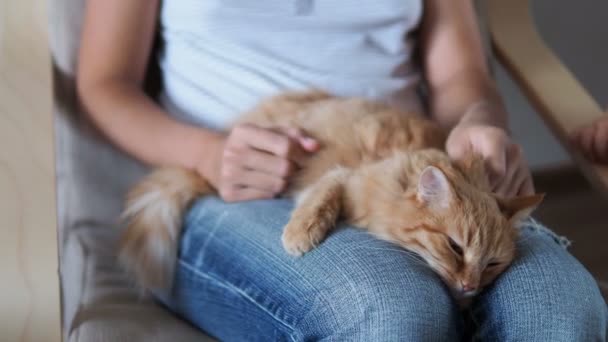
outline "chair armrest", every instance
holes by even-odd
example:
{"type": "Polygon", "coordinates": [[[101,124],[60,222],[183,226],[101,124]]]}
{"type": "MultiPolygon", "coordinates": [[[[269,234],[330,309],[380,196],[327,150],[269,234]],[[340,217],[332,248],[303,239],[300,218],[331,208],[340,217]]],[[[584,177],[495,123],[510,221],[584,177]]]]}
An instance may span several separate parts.
{"type": "Polygon", "coordinates": [[[0,0],[0,274],[0,341],[61,341],[60,302],[55,196],[54,186],[55,176],[53,158],[53,126],[52,122],[50,57],[47,42],[46,0],[0,0]]]}
{"type": "Polygon", "coordinates": [[[593,98],[546,44],[536,29],[529,5],[530,0],[487,0],[485,6],[493,47],[497,58],[514,79],[530,102],[569,153],[588,179],[606,194],[608,194],[608,167],[593,164],[584,159],[569,142],[568,135],[578,128],[605,115],[593,98]]]}

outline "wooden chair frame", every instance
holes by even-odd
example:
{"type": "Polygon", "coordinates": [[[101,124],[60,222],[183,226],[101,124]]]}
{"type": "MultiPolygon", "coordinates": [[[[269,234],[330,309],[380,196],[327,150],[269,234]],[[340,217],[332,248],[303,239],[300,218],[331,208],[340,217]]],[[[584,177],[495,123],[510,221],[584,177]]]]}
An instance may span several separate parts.
{"type": "Polygon", "coordinates": [[[0,0],[0,270],[2,274],[0,297],[0,341],[61,341],[61,317],[55,184],[55,170],[53,147],[53,132],[51,60],[48,41],[47,0],[0,0]]]}

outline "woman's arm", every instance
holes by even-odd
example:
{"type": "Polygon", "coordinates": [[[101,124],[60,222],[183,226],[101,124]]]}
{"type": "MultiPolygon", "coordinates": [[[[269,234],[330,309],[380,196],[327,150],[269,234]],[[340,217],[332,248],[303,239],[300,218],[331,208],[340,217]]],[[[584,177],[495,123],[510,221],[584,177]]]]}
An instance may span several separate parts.
{"type": "Polygon", "coordinates": [[[437,121],[445,127],[451,128],[460,122],[464,113],[473,106],[492,110],[478,111],[479,119],[502,128],[507,128],[507,115],[503,104],[494,82],[490,75],[483,48],[472,1],[452,1],[430,0],[427,3],[422,33],[423,66],[430,93],[430,105],[432,114],[437,121]]]}
{"type": "Polygon", "coordinates": [[[177,165],[193,169],[197,168],[200,159],[214,149],[209,146],[218,143],[218,134],[210,131],[186,125],[174,120],[149,98],[144,94],[142,87],[154,37],[158,8],[158,0],[88,0],[79,59],[77,78],[78,91],[82,102],[95,123],[112,141],[132,155],[147,163],[158,165],[177,165]]]}
{"type": "Polygon", "coordinates": [[[507,133],[508,127],[508,117],[503,103],[488,69],[472,1],[427,0],[425,16],[421,33],[422,55],[423,66],[430,93],[429,102],[431,113],[437,122],[451,131],[447,141],[446,149],[452,158],[459,159],[471,152],[479,153],[485,158],[491,181],[495,191],[503,196],[511,196],[533,192],[531,177],[520,147],[511,140],[507,133]]]}
{"type": "Polygon", "coordinates": [[[180,166],[196,170],[210,182],[226,201],[235,201],[273,197],[284,189],[288,178],[294,171],[303,153],[315,152],[319,144],[304,136],[303,132],[270,130],[248,125],[240,125],[227,134],[185,124],[174,119],[153,101],[144,94],[142,87],[153,41],[159,7],[159,0],[88,0],[79,60],[77,82],[78,92],[83,104],[97,126],[116,144],[137,158],[150,164],[180,166]]]}

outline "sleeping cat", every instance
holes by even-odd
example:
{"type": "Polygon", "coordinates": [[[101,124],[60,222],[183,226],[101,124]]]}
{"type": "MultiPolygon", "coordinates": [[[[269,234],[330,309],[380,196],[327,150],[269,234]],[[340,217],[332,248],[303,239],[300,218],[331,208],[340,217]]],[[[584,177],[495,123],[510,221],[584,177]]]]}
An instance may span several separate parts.
{"type": "MultiPolygon", "coordinates": [[[[282,243],[288,254],[299,256],[317,247],[340,219],[416,253],[443,279],[458,299],[472,297],[508,267],[514,257],[518,223],[529,215],[542,199],[542,195],[502,199],[492,193],[480,158],[472,156],[466,161],[453,163],[443,151],[444,133],[435,124],[414,114],[402,112],[387,105],[356,98],[341,98],[317,91],[302,93],[290,93],[269,99],[244,115],[240,121],[264,127],[298,127],[322,144],[321,150],[310,156],[305,167],[298,171],[285,195],[296,198],[296,206],[283,232],[282,243]]],[[[129,193],[124,215],[128,223],[121,241],[120,260],[144,288],[160,288],[170,286],[184,211],[196,197],[214,193],[214,189],[195,171],[177,168],[161,168],[149,175],[129,193]]]]}

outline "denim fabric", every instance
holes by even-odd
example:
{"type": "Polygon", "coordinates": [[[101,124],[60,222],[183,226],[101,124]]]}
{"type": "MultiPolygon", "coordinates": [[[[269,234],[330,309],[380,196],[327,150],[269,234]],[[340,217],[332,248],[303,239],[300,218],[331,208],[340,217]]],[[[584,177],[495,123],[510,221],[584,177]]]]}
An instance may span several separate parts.
{"type": "Polygon", "coordinates": [[[186,216],[173,292],[158,296],[168,307],[200,328],[224,341],[460,341],[470,326],[475,327],[466,335],[487,341],[604,341],[606,333],[607,307],[592,276],[565,249],[566,241],[532,220],[522,227],[518,257],[512,266],[491,286],[485,290],[467,312],[461,313],[440,279],[416,256],[395,246],[372,237],[364,231],[342,226],[317,248],[300,258],[290,257],[282,248],[280,237],[283,227],[288,220],[292,204],[286,200],[274,200],[227,204],[216,198],[208,197],[197,202],[186,216]]]}

